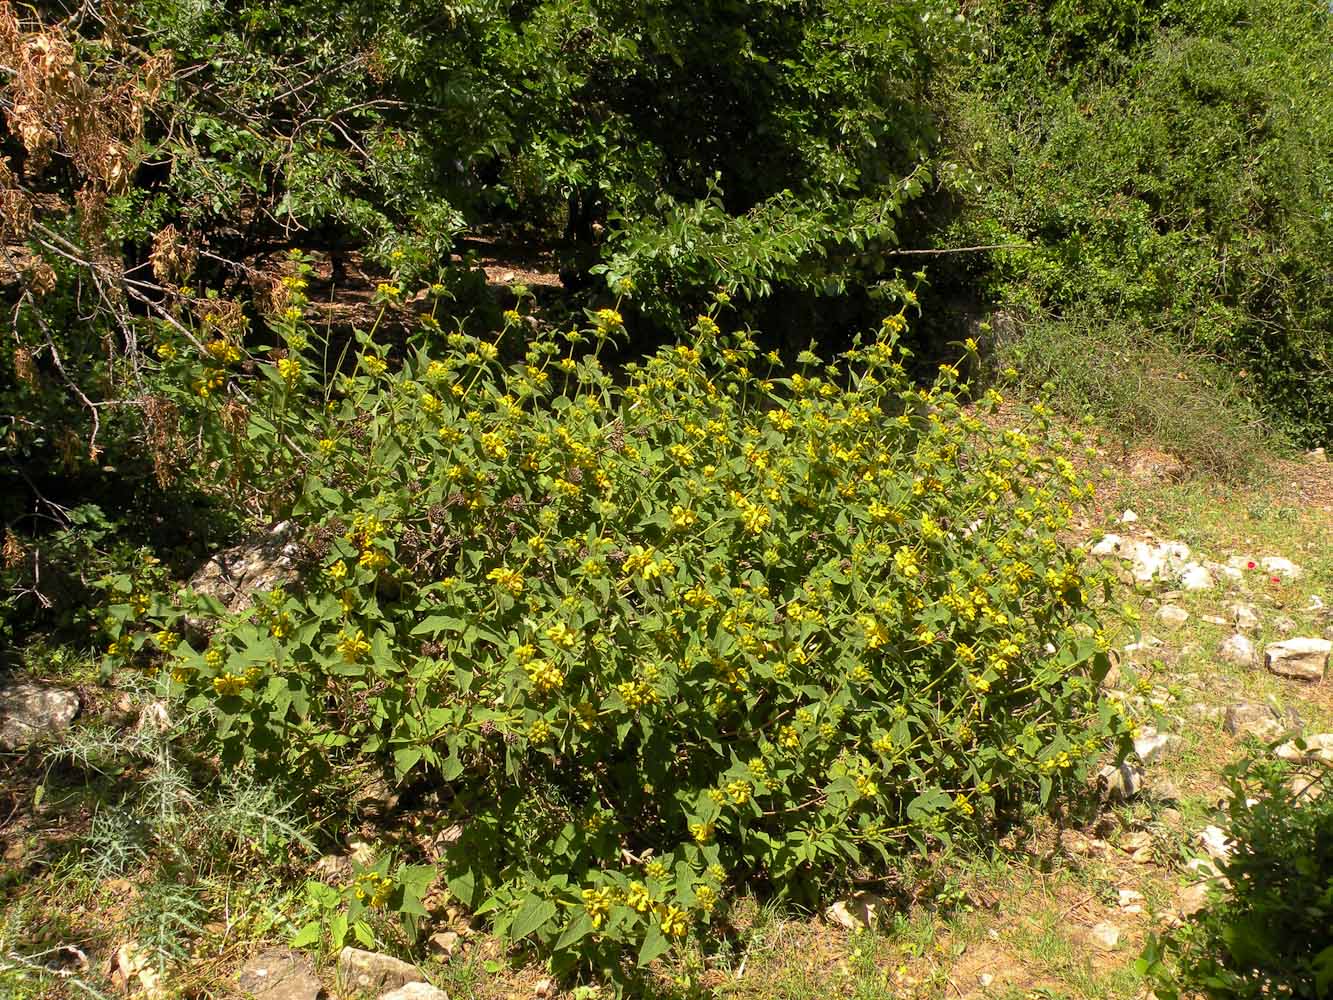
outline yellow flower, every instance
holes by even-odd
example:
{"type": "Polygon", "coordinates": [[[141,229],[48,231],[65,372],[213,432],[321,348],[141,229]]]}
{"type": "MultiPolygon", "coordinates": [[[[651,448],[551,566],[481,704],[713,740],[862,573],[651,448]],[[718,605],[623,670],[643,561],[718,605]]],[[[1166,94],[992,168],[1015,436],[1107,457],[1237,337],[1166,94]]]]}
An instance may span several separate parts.
{"type": "Polygon", "coordinates": [[[534,688],[540,694],[546,694],[563,686],[565,675],[557,666],[544,659],[534,659],[523,665],[534,688]]]}
{"type": "Polygon", "coordinates": [[[509,453],[503,438],[497,433],[484,433],[481,438],[481,447],[484,454],[497,461],[505,459],[509,453]]]}
{"type": "Polygon", "coordinates": [[[689,830],[694,840],[700,844],[706,844],[712,841],[715,831],[715,824],[710,821],[690,824],[689,830]]]}
{"type": "Polygon", "coordinates": [[[226,376],[222,370],[214,368],[206,368],[201,376],[195,378],[192,383],[192,388],[195,393],[202,398],[206,398],[224,384],[226,376]]]}
{"type": "Polygon", "coordinates": [[[367,548],[361,552],[358,563],[361,567],[377,571],[387,566],[389,559],[387,553],[377,548],[367,548]]]}
{"type": "Polygon", "coordinates": [[[578,635],[564,623],[558,623],[546,630],[546,636],[556,645],[566,650],[571,649],[576,645],[578,635]]]}
{"type": "Polygon", "coordinates": [[[299,361],[291,357],[285,357],[277,362],[277,372],[288,388],[294,388],[301,376],[301,367],[299,361]]]}
{"type": "Polygon", "coordinates": [[[504,590],[514,596],[520,595],[524,588],[524,582],[521,574],[504,567],[498,567],[487,573],[487,579],[493,583],[497,588],[504,590]]]}
{"type": "Polygon", "coordinates": [[[609,888],[591,888],[582,890],[582,896],[585,908],[588,913],[594,928],[600,928],[608,915],[613,901],[613,894],[609,888]]]}
{"type": "Polygon", "coordinates": [[[213,679],[212,685],[216,693],[224,697],[236,695],[250,686],[250,682],[246,677],[233,674],[229,672],[213,679]]]}
{"type": "Polygon", "coordinates": [[[688,913],[673,905],[660,910],[660,918],[662,931],[664,935],[670,938],[681,938],[687,933],[689,924],[688,913]]]}
{"type": "Polygon", "coordinates": [[[685,530],[697,523],[698,517],[697,513],[680,505],[672,505],[670,517],[672,527],[677,530],[685,530]]]}
{"type": "Polygon", "coordinates": [[[626,894],[626,905],[637,912],[644,913],[649,911],[652,907],[651,895],[646,886],[638,881],[631,882],[626,894]]]}
{"type": "Polygon", "coordinates": [[[718,900],[718,892],[710,885],[705,884],[696,887],[695,893],[696,899],[696,903],[703,912],[708,913],[712,912],[718,900]]]}
{"type": "Polygon", "coordinates": [[[205,352],[216,361],[223,364],[234,363],[240,360],[241,354],[236,346],[223,339],[215,339],[205,345],[205,352]]]}
{"type": "Polygon", "coordinates": [[[336,648],[344,661],[350,663],[356,663],[370,651],[371,645],[366,639],[363,631],[359,629],[355,633],[345,632],[341,633],[336,648]]]}
{"type": "Polygon", "coordinates": [[[624,327],[623,318],[619,312],[613,309],[605,308],[596,311],[593,318],[597,332],[603,335],[624,327]]]}
{"type": "Polygon", "coordinates": [[[530,725],[528,732],[528,737],[531,742],[540,744],[546,742],[551,736],[553,731],[550,725],[544,719],[538,718],[530,725]]]}

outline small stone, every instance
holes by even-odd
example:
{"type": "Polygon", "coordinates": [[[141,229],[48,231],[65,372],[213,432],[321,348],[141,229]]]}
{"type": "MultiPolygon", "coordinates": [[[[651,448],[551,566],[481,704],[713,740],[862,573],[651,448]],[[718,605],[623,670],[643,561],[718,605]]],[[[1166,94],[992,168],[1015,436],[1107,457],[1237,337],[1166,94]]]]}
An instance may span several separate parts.
{"type": "Polygon", "coordinates": [[[312,962],[306,956],[285,947],[278,946],[266,949],[249,960],[239,972],[237,985],[242,995],[251,995],[256,1000],[317,1000],[325,995],[324,988],[314,973],[312,962]]]}
{"type": "Polygon", "coordinates": [[[1172,826],[1179,826],[1183,821],[1183,814],[1177,809],[1169,807],[1162,810],[1158,817],[1159,821],[1165,825],[1172,826]]]}
{"type": "Polygon", "coordinates": [[[78,694],[73,691],[42,684],[25,677],[7,677],[0,681],[0,750],[21,750],[36,742],[66,729],[80,710],[81,704],[78,694]]]}
{"type": "Polygon", "coordinates": [[[1091,555],[1097,557],[1104,557],[1114,555],[1118,553],[1122,540],[1120,536],[1113,534],[1107,534],[1092,547],[1091,551],[1091,555]]]}
{"type": "Polygon", "coordinates": [[[1229,620],[1221,616],[1208,614],[1200,616],[1200,620],[1208,624],[1219,626],[1225,626],[1229,624],[1229,620]]]}
{"type": "Polygon", "coordinates": [[[855,894],[848,899],[836,902],[825,911],[825,918],[830,922],[849,930],[857,930],[874,927],[878,922],[881,915],[886,912],[886,904],[884,898],[872,893],[863,892],[855,894]]]}
{"type": "Polygon", "coordinates": [[[994,983],[995,977],[991,974],[987,973],[983,973],[978,976],[979,986],[983,989],[989,988],[994,983]]]}
{"type": "Polygon", "coordinates": [[[1315,464],[1326,464],[1328,461],[1325,448],[1318,447],[1306,453],[1306,461],[1315,464]]]}
{"type": "Polygon", "coordinates": [[[1254,663],[1256,654],[1253,642],[1243,634],[1238,632],[1233,634],[1223,641],[1219,648],[1218,653],[1219,658],[1225,662],[1247,667],[1254,663]]]}
{"type": "Polygon", "coordinates": [[[1131,524],[1137,522],[1139,519],[1138,515],[1132,509],[1128,509],[1123,512],[1120,519],[1121,523],[1131,524]]]}
{"type": "Polygon", "coordinates": [[[1224,832],[1218,826],[1210,825],[1196,835],[1195,840],[1204,850],[1211,859],[1216,862],[1225,862],[1231,855],[1231,842],[1224,832]]]}
{"type": "Polygon", "coordinates": [[[1303,637],[1290,639],[1267,646],[1265,650],[1265,666],[1270,672],[1279,676],[1315,682],[1321,682],[1327,671],[1333,643],[1324,639],[1303,637]]]}
{"type": "Polygon", "coordinates": [[[1168,779],[1163,779],[1154,782],[1152,793],[1153,798],[1160,802],[1179,802],[1181,797],[1180,792],[1174,782],[1168,779]]]}
{"type": "Polygon", "coordinates": [[[554,981],[549,978],[543,978],[534,985],[534,995],[539,998],[547,998],[554,995],[556,989],[554,981]]]}
{"type": "Polygon", "coordinates": [[[462,941],[461,935],[457,932],[452,930],[447,930],[433,934],[430,938],[430,945],[432,952],[446,959],[453,957],[461,947],[462,941]]]}
{"type": "Polygon", "coordinates": [[[1136,890],[1122,888],[1117,890],[1118,894],[1118,904],[1121,911],[1128,914],[1137,914],[1143,912],[1144,895],[1136,890]]]}
{"type": "Polygon", "coordinates": [[[1078,830],[1067,829],[1060,832],[1060,843],[1063,850],[1070,854],[1080,856],[1088,856],[1094,854],[1093,840],[1078,830]]]}
{"type": "Polygon", "coordinates": [[[337,964],[339,981],[346,990],[380,994],[385,991],[394,990],[411,982],[424,982],[424,977],[420,971],[410,964],[390,956],[346,946],[339,954],[337,964]]]}
{"type": "Polygon", "coordinates": [[[1110,922],[1100,922],[1090,929],[1090,938],[1093,944],[1101,950],[1110,951],[1116,948],[1120,939],[1120,929],[1110,922]]]}
{"type": "Polygon", "coordinates": [[[1180,584],[1184,590],[1194,592],[1210,589],[1216,584],[1210,572],[1202,564],[1191,562],[1182,567],[1179,574],[1180,584]]]}
{"type": "Polygon", "coordinates": [[[1099,780],[1105,796],[1108,800],[1129,801],[1142,790],[1144,773],[1142,768],[1126,762],[1117,767],[1113,765],[1105,765],[1099,773],[1099,780]]]}
{"type": "Polygon", "coordinates": [[[379,1000],[449,1000],[448,996],[443,990],[424,982],[414,981],[382,994],[379,1000]]]}
{"type": "Polygon", "coordinates": [[[1165,605],[1157,611],[1156,618],[1169,628],[1180,628],[1189,618],[1189,612],[1184,609],[1174,605],[1165,605]]]}
{"type": "Polygon", "coordinates": [[[1120,850],[1130,855],[1132,861],[1146,860],[1150,855],[1152,847],[1152,836],[1146,831],[1133,831],[1119,838],[1117,846],[1120,850]]]}

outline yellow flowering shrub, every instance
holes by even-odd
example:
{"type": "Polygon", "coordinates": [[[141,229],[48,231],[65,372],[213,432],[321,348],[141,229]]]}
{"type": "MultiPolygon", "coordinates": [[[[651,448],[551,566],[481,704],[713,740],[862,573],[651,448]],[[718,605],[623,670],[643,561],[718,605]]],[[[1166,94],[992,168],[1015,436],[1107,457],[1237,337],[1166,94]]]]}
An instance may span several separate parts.
{"type": "Polygon", "coordinates": [[[451,786],[464,832],[439,861],[452,893],[516,939],[531,938],[552,953],[559,970],[581,965],[614,974],[629,957],[644,964],[727,912],[730,888],[760,879],[779,894],[801,892],[991,828],[997,818],[1084,780],[1089,762],[1124,733],[1120,714],[1098,694],[1110,641],[1096,618],[1103,584],[1085,576],[1083,554],[1060,541],[1077,503],[1087,495],[1042,415],[999,433],[965,408],[954,368],[920,389],[905,374],[901,315],[829,366],[804,351],[795,370],[764,354],[749,334],[724,332],[716,310],[698,320],[691,343],[662,349],[613,381],[596,352],[621,319],[608,309],[590,314],[587,329],[546,339],[508,328],[489,341],[427,325],[400,350],[361,337],[354,369],[313,390],[315,374],[314,330],[280,318],[292,366],[253,378],[247,430],[205,437],[236,470],[291,473],[285,516],[302,524],[308,558],[300,582],[234,619],[189,601],[162,601],[134,627],[177,635],[185,615],[217,619],[206,652],[177,640],[168,660],[179,696],[216,717],[223,757],[314,780],[328,767],[382,765],[401,783],[426,780],[451,786]]]}

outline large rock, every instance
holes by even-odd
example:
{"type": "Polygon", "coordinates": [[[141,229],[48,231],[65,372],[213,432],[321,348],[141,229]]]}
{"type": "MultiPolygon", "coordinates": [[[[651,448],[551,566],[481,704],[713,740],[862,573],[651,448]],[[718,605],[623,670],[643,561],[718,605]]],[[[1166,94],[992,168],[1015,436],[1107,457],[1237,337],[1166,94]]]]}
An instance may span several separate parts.
{"type": "Polygon", "coordinates": [[[1167,733],[1160,733],[1153,727],[1145,727],[1143,731],[1133,742],[1136,754],[1144,766],[1150,766],[1159,760],[1181,742],[1180,737],[1167,733]]]}
{"type": "Polygon", "coordinates": [[[1290,639],[1267,646],[1265,650],[1265,666],[1270,672],[1279,676],[1315,682],[1322,681],[1328,668],[1333,642],[1324,639],[1304,637],[1290,639]]]}
{"type": "Polygon", "coordinates": [[[39,683],[28,677],[0,676],[0,748],[11,751],[23,749],[33,743],[67,728],[79,711],[81,705],[79,697],[75,692],[39,683]]]}
{"type": "Polygon", "coordinates": [[[310,960],[305,956],[285,947],[274,947],[265,950],[248,961],[240,971],[237,984],[241,995],[259,1000],[319,1000],[326,995],[322,984],[315,975],[310,960]]]}
{"type": "Polygon", "coordinates": [[[1288,581],[1294,580],[1302,576],[1303,572],[1302,568],[1284,557],[1268,556],[1260,559],[1260,565],[1265,571],[1288,581]]]}
{"type": "Polygon", "coordinates": [[[1283,713],[1271,706],[1263,704],[1240,702],[1227,707],[1224,728],[1234,737],[1250,736],[1265,742],[1270,742],[1282,736],[1300,732],[1302,723],[1293,708],[1283,713]]]}
{"type": "Polygon", "coordinates": [[[197,593],[216,599],[230,612],[239,612],[250,606],[254,595],[291,583],[296,579],[302,547],[297,539],[298,529],[294,521],[283,521],[266,532],[213,556],[189,579],[189,587],[197,593]]]}
{"type": "Polygon", "coordinates": [[[1317,761],[1333,765],[1333,733],[1311,735],[1296,741],[1290,741],[1279,746],[1274,752],[1280,758],[1292,762],[1301,763],[1317,761]]]}
{"type": "Polygon", "coordinates": [[[414,966],[391,956],[346,946],[339,954],[337,962],[338,978],[345,991],[379,994],[399,988],[413,982],[424,982],[424,975],[414,966]]]}

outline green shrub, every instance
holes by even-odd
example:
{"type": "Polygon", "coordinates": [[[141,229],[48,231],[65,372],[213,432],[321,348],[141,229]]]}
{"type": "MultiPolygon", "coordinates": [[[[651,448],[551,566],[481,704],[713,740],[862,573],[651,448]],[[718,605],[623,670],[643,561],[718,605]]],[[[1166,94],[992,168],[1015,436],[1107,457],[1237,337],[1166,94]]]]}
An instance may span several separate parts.
{"type": "Polygon", "coordinates": [[[1017,307],[1133,322],[1184,351],[1219,358],[1239,379],[1273,423],[1312,444],[1324,443],[1333,424],[1333,298],[1324,263],[1333,255],[1333,76],[1333,16],[1324,0],[1208,0],[1194,5],[1142,0],[1112,4],[1083,0],[1005,1],[980,16],[984,57],[959,77],[950,100],[945,158],[956,164],[941,172],[963,207],[946,232],[947,245],[1027,244],[989,256],[986,269],[963,280],[980,281],[988,296],[1017,307]]]}
{"type": "MultiPolygon", "coordinates": [[[[944,365],[933,388],[912,388],[902,369],[901,312],[834,366],[803,352],[790,374],[745,332],[722,333],[714,312],[696,320],[692,341],[665,348],[614,383],[595,350],[621,328],[614,309],[589,314],[590,329],[533,341],[517,313],[492,340],[442,332],[428,321],[398,357],[363,333],[344,371],[325,384],[314,379],[320,347],[302,317],[302,279],[273,326],[285,346],[250,375],[224,351],[164,335],[165,375],[179,386],[181,412],[202,406],[208,454],[251,492],[303,526],[309,568],[300,583],[259,597],[251,610],[230,618],[205,601],[151,595],[136,580],[122,579],[108,614],[111,663],[166,661],[178,697],[213,716],[223,760],[312,782],[333,768],[376,765],[402,783],[443,783],[466,832],[442,862],[452,892],[514,938],[534,937],[566,969],[579,964],[614,973],[629,948],[645,963],[726,910],[728,885],[761,881],[783,896],[806,895],[903,852],[982,834],[994,820],[1083,781],[1087,766],[1126,725],[1097,692],[1110,642],[1095,613],[1105,592],[1059,535],[1091,490],[1062,456],[1043,410],[1001,434],[961,408],[956,369],[944,365]],[[213,635],[197,649],[179,637],[187,616],[213,635]]],[[[381,865],[349,888],[355,913],[383,904],[420,917],[421,867],[381,865]]]]}
{"type": "Polygon", "coordinates": [[[1220,865],[1227,883],[1183,927],[1149,941],[1139,965],[1152,978],[1154,993],[1165,1000],[1197,995],[1213,1000],[1237,1000],[1281,996],[1301,1000],[1323,1000],[1333,994],[1333,794],[1333,768],[1320,763],[1297,769],[1272,760],[1250,759],[1230,770],[1229,835],[1234,841],[1231,857],[1220,865]]]}
{"type": "Polygon", "coordinates": [[[1118,437],[1125,448],[1146,440],[1173,453],[1196,471],[1235,481],[1256,475],[1272,441],[1264,419],[1234,386],[1234,380],[1208,360],[1191,356],[1129,323],[1076,314],[1064,319],[1006,320],[1015,327],[1007,338],[997,339],[994,366],[1000,370],[1009,369],[1028,394],[1040,394],[1053,406],[1072,417],[1091,415],[1099,427],[1118,437]]]}

